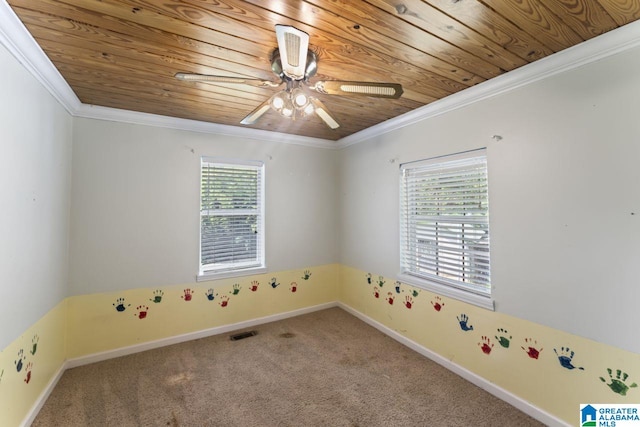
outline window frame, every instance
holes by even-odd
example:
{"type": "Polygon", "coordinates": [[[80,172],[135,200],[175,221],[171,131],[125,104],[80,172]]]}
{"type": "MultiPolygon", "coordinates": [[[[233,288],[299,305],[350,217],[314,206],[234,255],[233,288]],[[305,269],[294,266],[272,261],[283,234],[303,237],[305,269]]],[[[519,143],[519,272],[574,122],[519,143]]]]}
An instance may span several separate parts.
{"type": "MultiPolygon", "coordinates": [[[[404,282],[429,291],[456,299],[491,310],[495,310],[492,292],[492,286],[490,278],[488,284],[488,293],[482,292],[458,280],[443,277],[426,272],[416,272],[419,268],[415,259],[415,255],[407,255],[411,239],[409,221],[410,213],[406,212],[407,198],[407,182],[405,176],[405,170],[419,171],[428,173],[430,169],[437,171],[453,170],[455,164],[461,161],[468,161],[475,158],[481,158],[485,168],[484,172],[487,183],[486,198],[487,202],[486,211],[487,252],[486,260],[490,277],[490,247],[489,242],[490,238],[489,215],[488,162],[486,148],[442,156],[417,161],[402,163],[399,168],[399,185],[400,189],[399,206],[399,217],[400,221],[399,236],[399,264],[400,268],[399,279],[404,282]]],[[[464,257],[458,267],[465,264],[464,257]]],[[[476,223],[475,219],[468,223],[476,223]]],[[[417,239],[414,233],[413,240],[417,239]]]]}
{"type": "Polygon", "coordinates": [[[265,165],[263,161],[241,160],[206,156],[202,156],[200,161],[199,190],[199,229],[198,272],[196,282],[259,274],[266,272],[265,243],[265,165]],[[213,264],[202,264],[202,253],[203,240],[202,227],[204,214],[203,205],[203,173],[205,165],[216,167],[254,170],[258,172],[258,179],[256,195],[258,200],[256,228],[257,240],[256,261],[241,262],[232,264],[222,264],[217,268],[212,268],[213,264]]]}

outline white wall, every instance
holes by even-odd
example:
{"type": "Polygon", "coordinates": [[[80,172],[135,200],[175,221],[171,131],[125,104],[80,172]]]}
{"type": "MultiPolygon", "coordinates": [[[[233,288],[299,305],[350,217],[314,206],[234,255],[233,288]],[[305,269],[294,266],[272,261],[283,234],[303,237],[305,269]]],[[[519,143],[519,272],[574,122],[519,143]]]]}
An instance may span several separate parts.
{"type": "Polygon", "coordinates": [[[400,163],[488,146],[490,201],[492,280],[497,311],[640,353],[640,341],[634,326],[640,324],[640,273],[640,166],[640,49],[636,48],[583,67],[377,137],[344,150],[341,159],[341,263],[367,271],[392,277],[398,274],[398,192],[400,163]],[[498,134],[504,138],[498,143],[491,138],[498,134]]]}
{"type": "Polygon", "coordinates": [[[74,119],[73,151],[74,157],[71,223],[71,267],[70,272],[71,294],[75,295],[194,282],[198,270],[199,232],[199,177],[201,156],[219,156],[232,159],[261,160],[265,162],[266,192],[266,253],[267,267],[271,272],[336,262],[337,218],[335,211],[337,195],[337,151],[294,145],[88,119],[74,119]]]}
{"type": "Polygon", "coordinates": [[[28,72],[0,44],[0,157],[0,326],[0,349],[4,348],[45,314],[66,296],[68,276],[68,245],[70,194],[72,118],[35,78],[28,72]]]}

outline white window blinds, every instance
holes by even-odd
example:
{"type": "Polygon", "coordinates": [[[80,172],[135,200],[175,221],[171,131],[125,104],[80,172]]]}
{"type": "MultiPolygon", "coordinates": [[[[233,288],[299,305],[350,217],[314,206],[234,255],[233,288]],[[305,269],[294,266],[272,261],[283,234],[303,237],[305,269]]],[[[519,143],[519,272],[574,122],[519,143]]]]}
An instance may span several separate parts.
{"type": "Polygon", "coordinates": [[[487,297],[491,295],[490,267],[489,258],[488,188],[486,156],[483,151],[401,165],[401,269],[403,273],[443,285],[452,287],[487,297]]]}
{"type": "Polygon", "coordinates": [[[246,269],[264,267],[263,184],[263,163],[226,163],[203,157],[201,165],[201,211],[200,274],[236,271],[246,269]]]}

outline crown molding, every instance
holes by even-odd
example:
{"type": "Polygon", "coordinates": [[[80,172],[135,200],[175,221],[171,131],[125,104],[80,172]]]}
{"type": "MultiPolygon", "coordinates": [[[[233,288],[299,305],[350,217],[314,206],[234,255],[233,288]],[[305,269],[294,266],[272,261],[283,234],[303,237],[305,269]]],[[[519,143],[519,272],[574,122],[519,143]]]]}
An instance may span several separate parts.
{"type": "Polygon", "coordinates": [[[236,126],[225,125],[206,122],[131,111],[85,104],[81,104],[73,113],[74,117],[87,118],[158,127],[179,130],[228,136],[265,141],[307,146],[311,147],[329,149],[338,149],[336,142],[324,139],[282,133],[236,126]]]}
{"type": "Polygon", "coordinates": [[[5,0],[0,0],[0,42],[49,92],[71,115],[82,105],[67,83],[24,26],[5,0]]]}
{"type": "Polygon", "coordinates": [[[27,30],[5,0],[0,0],[0,41],[9,51],[58,101],[72,116],[168,128],[174,129],[293,144],[330,149],[341,149],[381,135],[507,92],[535,82],[636,47],[640,45],[640,21],[636,21],[574,46],[414,110],[335,141],[234,126],[224,125],[96,106],[81,103],[70,87],[27,30]]]}
{"type": "Polygon", "coordinates": [[[640,46],[640,21],[635,21],[616,29],[546,57],[454,94],[371,127],[338,140],[337,146],[341,149],[365,141],[369,139],[466,106],[510,91],[546,78],[575,69],[582,66],[625,51],[640,46]]]}

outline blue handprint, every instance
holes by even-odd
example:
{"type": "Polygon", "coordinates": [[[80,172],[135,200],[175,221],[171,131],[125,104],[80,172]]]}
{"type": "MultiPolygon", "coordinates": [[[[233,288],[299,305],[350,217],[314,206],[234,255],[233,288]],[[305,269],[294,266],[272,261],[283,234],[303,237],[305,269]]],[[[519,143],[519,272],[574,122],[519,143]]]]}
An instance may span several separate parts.
{"type": "Polygon", "coordinates": [[[276,278],[274,277],[273,277],[270,282],[270,284],[274,289],[280,285],[280,283],[278,283],[276,278]]]}
{"type": "Polygon", "coordinates": [[[118,312],[122,312],[126,310],[126,307],[130,306],[130,304],[127,304],[125,307],[125,299],[123,298],[118,298],[115,303],[112,304],[116,309],[118,312]]]}
{"type": "Polygon", "coordinates": [[[574,356],[574,351],[570,350],[570,348],[561,347],[561,351],[559,352],[554,347],[554,351],[558,357],[560,365],[565,368],[571,370],[575,369],[584,370],[584,367],[577,367],[572,364],[572,360],[574,356]]]}
{"type": "Polygon", "coordinates": [[[462,313],[459,317],[457,315],[457,319],[462,330],[463,331],[468,331],[473,330],[473,326],[472,325],[468,325],[469,318],[466,314],[462,313]]]}
{"type": "Polygon", "coordinates": [[[21,371],[23,366],[23,362],[26,358],[24,355],[24,350],[22,349],[21,348],[18,352],[18,358],[13,362],[15,363],[17,372],[19,372],[21,371]]]}
{"type": "Polygon", "coordinates": [[[205,294],[207,298],[209,301],[213,301],[215,297],[215,295],[214,291],[211,287],[205,294]]]}
{"type": "Polygon", "coordinates": [[[395,292],[399,294],[400,292],[401,294],[401,283],[400,281],[396,281],[395,284],[395,292]]]}

